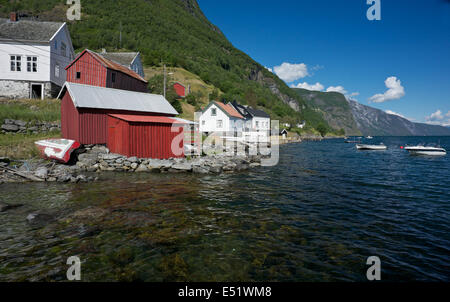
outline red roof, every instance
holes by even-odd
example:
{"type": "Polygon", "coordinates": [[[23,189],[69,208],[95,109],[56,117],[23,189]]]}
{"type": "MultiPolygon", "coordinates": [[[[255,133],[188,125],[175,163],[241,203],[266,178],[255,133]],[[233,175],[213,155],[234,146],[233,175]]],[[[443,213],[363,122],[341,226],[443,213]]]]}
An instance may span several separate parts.
{"type": "Polygon", "coordinates": [[[120,119],[130,122],[134,122],[155,123],[176,124],[183,124],[183,122],[168,117],[160,116],[152,116],[138,115],[116,114],[109,114],[109,116],[120,119]]]}
{"type": "Polygon", "coordinates": [[[96,59],[104,66],[110,69],[112,69],[126,74],[130,76],[146,83],[148,82],[138,74],[133,71],[130,69],[103,57],[99,54],[92,51],[88,49],[86,49],[81,53],[65,68],[66,70],[83,55],[87,52],[89,53],[96,59]]]}
{"type": "Polygon", "coordinates": [[[220,102],[215,102],[217,105],[229,115],[233,117],[240,118],[240,119],[244,119],[244,118],[240,113],[236,111],[234,107],[233,107],[229,104],[225,105],[224,103],[220,102]]]}

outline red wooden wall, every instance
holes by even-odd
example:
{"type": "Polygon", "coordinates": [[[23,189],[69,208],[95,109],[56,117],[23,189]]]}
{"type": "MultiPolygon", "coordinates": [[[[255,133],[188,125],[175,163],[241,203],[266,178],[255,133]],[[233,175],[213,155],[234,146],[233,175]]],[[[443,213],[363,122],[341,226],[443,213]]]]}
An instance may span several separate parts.
{"type": "Polygon", "coordinates": [[[129,122],[114,117],[108,116],[108,141],[107,145],[111,152],[121,154],[129,157],[134,156],[141,158],[152,158],[163,159],[184,157],[183,128],[181,125],[178,132],[172,132],[172,124],[139,122],[129,122]],[[172,143],[178,138],[180,139],[177,147],[181,154],[175,154],[176,150],[172,150],[172,143]],[[176,137],[180,135],[181,133],[181,137],[176,137]]]}
{"type": "Polygon", "coordinates": [[[97,60],[88,52],[85,52],[83,55],[74,61],[74,62],[71,66],[67,68],[67,82],[70,82],[95,86],[106,87],[107,72],[107,68],[104,66],[97,60]],[[81,71],[81,78],[76,80],[76,73],[81,71]]]}
{"type": "Polygon", "coordinates": [[[178,96],[183,97],[187,96],[186,95],[186,88],[182,85],[178,83],[176,83],[173,85],[175,92],[176,92],[178,96]]]}

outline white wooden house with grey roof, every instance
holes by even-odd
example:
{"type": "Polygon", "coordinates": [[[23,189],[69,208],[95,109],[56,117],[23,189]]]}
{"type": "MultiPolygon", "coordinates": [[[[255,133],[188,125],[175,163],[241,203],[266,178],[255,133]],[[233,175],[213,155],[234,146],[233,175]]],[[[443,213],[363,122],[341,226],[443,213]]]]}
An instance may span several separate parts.
{"type": "Polygon", "coordinates": [[[69,31],[66,24],[61,22],[42,22],[34,20],[20,20],[14,12],[9,19],[0,18],[0,98],[36,98],[55,97],[67,79],[65,68],[74,58],[74,51],[69,31]]]}

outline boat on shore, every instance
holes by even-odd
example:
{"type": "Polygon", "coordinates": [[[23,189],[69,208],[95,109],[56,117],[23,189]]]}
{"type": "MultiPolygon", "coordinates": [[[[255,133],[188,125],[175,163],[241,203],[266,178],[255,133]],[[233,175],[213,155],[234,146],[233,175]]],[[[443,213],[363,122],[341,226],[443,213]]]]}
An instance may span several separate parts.
{"type": "Polygon", "coordinates": [[[428,146],[419,145],[415,146],[407,146],[403,148],[408,151],[411,155],[419,155],[438,156],[442,156],[446,155],[446,150],[443,148],[439,146],[428,146]]]}
{"type": "Polygon", "coordinates": [[[41,154],[43,158],[55,160],[60,162],[65,163],[69,162],[72,152],[80,147],[80,143],[73,140],[65,139],[45,139],[47,140],[42,140],[35,142],[35,143],[41,154]]]}
{"type": "Polygon", "coordinates": [[[361,144],[357,144],[356,147],[359,150],[386,150],[387,148],[387,146],[382,143],[378,145],[361,144]]]}

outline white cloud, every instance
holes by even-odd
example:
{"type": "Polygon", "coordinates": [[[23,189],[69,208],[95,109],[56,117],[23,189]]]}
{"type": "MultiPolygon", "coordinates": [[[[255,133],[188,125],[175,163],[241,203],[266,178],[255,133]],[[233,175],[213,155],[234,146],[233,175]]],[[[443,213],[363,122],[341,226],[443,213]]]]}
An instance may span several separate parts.
{"type": "Polygon", "coordinates": [[[401,85],[401,81],[394,76],[390,76],[392,77],[388,77],[385,81],[385,84],[388,89],[385,93],[381,94],[377,94],[369,98],[369,101],[376,103],[380,103],[401,98],[405,95],[405,91],[403,86],[401,85]]]}
{"type": "Polygon", "coordinates": [[[347,95],[347,91],[346,91],[343,86],[331,86],[327,88],[326,92],[338,92],[345,95],[346,93],[347,95]]]}
{"type": "Polygon", "coordinates": [[[321,91],[325,88],[324,87],[321,83],[318,82],[314,84],[309,84],[306,82],[302,82],[304,83],[299,83],[296,85],[292,84],[291,87],[292,88],[301,88],[313,91],[321,91]]]}
{"type": "Polygon", "coordinates": [[[349,97],[357,96],[361,93],[357,92],[354,92],[350,94],[349,97]]]}
{"type": "Polygon", "coordinates": [[[301,78],[303,78],[309,75],[307,65],[303,63],[297,64],[293,64],[285,62],[280,65],[273,68],[275,74],[283,80],[289,83],[293,82],[301,78]]]}
{"type": "Polygon", "coordinates": [[[450,111],[448,111],[445,115],[441,110],[437,110],[437,111],[433,113],[425,118],[427,123],[432,124],[446,126],[450,126],[450,111]]]}
{"type": "Polygon", "coordinates": [[[273,73],[273,69],[269,67],[265,67],[267,70],[273,73]]]}

